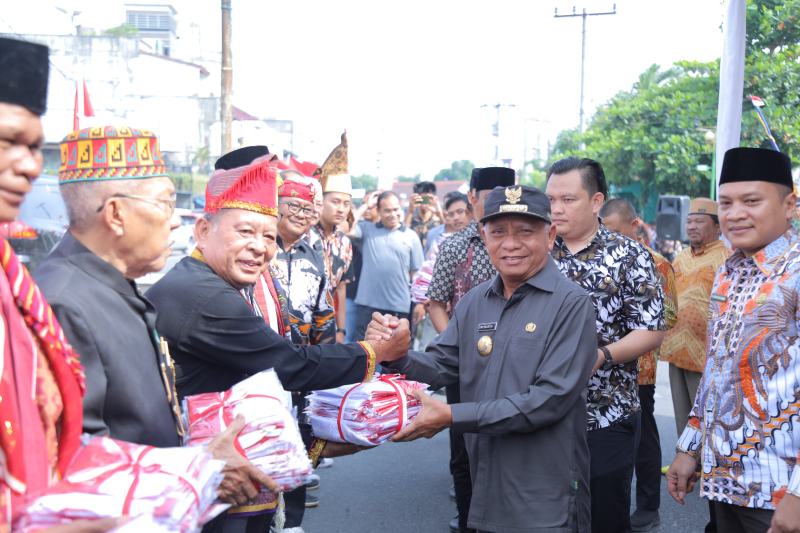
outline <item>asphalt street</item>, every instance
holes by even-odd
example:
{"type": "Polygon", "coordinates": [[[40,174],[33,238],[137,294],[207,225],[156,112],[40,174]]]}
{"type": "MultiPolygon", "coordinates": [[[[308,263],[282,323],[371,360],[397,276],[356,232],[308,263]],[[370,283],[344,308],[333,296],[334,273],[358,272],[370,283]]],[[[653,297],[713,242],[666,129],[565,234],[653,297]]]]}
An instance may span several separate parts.
{"type": "MultiPolygon", "coordinates": [[[[321,480],[320,489],[313,493],[320,498],[320,507],[306,511],[303,527],[307,533],[447,533],[449,520],[455,515],[455,505],[449,498],[448,493],[451,482],[448,469],[449,445],[447,433],[443,432],[432,439],[399,444],[389,443],[350,457],[337,458],[332,468],[318,470],[321,480]]],[[[688,496],[686,505],[682,506],[673,501],[666,491],[666,482],[662,475],[661,508],[661,525],[653,532],[702,532],[707,519],[707,504],[695,493],[688,496]]],[[[656,417],[659,428],[664,465],[673,458],[676,436],[666,363],[659,363],[656,391],[656,417]]]]}

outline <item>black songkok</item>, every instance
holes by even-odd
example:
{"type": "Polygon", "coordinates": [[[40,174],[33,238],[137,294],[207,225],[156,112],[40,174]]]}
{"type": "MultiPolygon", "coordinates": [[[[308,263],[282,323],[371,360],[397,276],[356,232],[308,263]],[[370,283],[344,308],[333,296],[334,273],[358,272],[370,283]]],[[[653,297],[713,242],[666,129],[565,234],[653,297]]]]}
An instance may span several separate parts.
{"type": "Polygon", "coordinates": [[[791,171],[791,160],[786,154],[770,149],[740,147],[730,149],[725,153],[719,183],[720,185],[731,182],[752,181],[761,181],[774,183],[786,186],[790,188],[794,187],[791,171]]]}
{"type": "Polygon", "coordinates": [[[506,167],[485,167],[487,168],[474,169],[470,182],[470,188],[477,191],[486,190],[491,190],[497,187],[508,187],[515,184],[515,174],[514,170],[506,167]]]}
{"type": "Polygon", "coordinates": [[[269,154],[268,146],[258,145],[240,148],[232,151],[220,157],[215,164],[215,170],[228,170],[241,167],[248,165],[258,158],[269,154]]]}
{"type": "Polygon", "coordinates": [[[46,110],[47,91],[49,71],[49,50],[47,46],[30,42],[0,37],[0,98],[0,102],[24,107],[36,115],[43,115],[46,110]]]}

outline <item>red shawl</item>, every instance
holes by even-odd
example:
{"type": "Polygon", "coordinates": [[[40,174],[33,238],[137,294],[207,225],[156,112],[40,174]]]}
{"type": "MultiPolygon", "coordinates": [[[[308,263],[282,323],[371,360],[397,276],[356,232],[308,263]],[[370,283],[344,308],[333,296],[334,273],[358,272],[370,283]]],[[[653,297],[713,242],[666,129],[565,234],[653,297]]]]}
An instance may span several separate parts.
{"type": "Polygon", "coordinates": [[[28,272],[5,239],[0,239],[0,329],[2,356],[2,366],[0,374],[0,446],[4,464],[0,464],[0,484],[6,484],[16,496],[46,488],[50,480],[47,462],[47,451],[42,424],[36,424],[40,417],[35,400],[37,358],[36,339],[48,362],[62,398],[63,405],[58,442],[58,472],[61,476],[79,445],[83,419],[82,401],[85,385],[81,366],[55,317],[51,308],[28,272]]]}

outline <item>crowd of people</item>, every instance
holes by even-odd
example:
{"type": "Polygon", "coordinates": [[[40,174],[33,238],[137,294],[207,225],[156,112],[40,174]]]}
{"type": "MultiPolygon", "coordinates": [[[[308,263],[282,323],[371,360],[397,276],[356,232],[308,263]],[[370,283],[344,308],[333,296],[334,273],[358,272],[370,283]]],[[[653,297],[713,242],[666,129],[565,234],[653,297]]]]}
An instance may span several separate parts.
{"type": "MultiPolygon", "coordinates": [[[[285,165],[263,145],[236,149],[218,159],[206,189],[205,213],[195,224],[196,247],[143,295],[134,279],[162,269],[170,252],[170,233],[177,225],[176,194],[152,131],[107,125],[70,132],[61,143],[60,189],[70,221],[67,233],[31,277],[5,239],[0,241],[3,358],[1,388],[0,531],[9,531],[29,499],[59,481],[86,432],[158,447],[182,446],[185,429],[180,400],[187,395],[224,391],[261,370],[274,368],[295,406],[301,434],[314,466],[326,458],[361,452],[359,447],[316,439],[303,413],[308,392],[370,380],[377,371],[397,372],[446,392],[447,403],[417,391],[423,410],[392,439],[406,441],[450,431],[450,465],[458,514],[449,527],[457,532],[642,532],[658,526],[662,468],[661,445],[654,415],[656,362],[667,361],[678,435],[675,459],[666,470],[668,493],[681,504],[698,480],[710,507],[706,532],[800,532],[800,347],[798,293],[800,238],[792,226],[796,201],[789,157],[772,150],[736,147],[724,154],[718,200],[694,198],[686,224],[690,244],[670,261],[654,251],[634,207],[624,199],[610,199],[601,163],[571,156],[550,165],[544,190],[519,185],[512,169],[491,166],[473,170],[467,194],[451,193],[440,201],[434,182],[417,183],[405,214],[399,194],[374,190],[354,209],[345,138],[314,171],[285,165]],[[630,512],[635,473],[635,512],[630,512]]],[[[11,222],[42,167],[42,116],[47,108],[48,50],[42,45],[0,38],[0,215],[11,222]]],[[[217,497],[233,507],[203,527],[206,532],[301,532],[304,509],[316,504],[309,492],[320,479],[279,495],[275,483],[238,452],[234,441],[245,420],[237,419],[211,442],[208,451],[226,464],[217,497]]],[[[112,531],[125,517],[59,526],[52,531],[112,531]]]]}

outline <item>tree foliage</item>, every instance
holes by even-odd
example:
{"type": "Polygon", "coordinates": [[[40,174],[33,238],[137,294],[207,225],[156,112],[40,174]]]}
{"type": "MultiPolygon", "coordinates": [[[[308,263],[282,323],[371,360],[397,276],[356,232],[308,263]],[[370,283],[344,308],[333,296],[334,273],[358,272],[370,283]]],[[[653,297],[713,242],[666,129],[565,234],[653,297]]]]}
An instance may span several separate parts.
{"type": "MultiPolygon", "coordinates": [[[[680,61],[665,70],[654,64],[643,72],[630,90],[620,92],[598,109],[583,135],[575,130],[562,131],[556,140],[550,162],[568,155],[592,157],[603,164],[610,183],[622,185],[640,182],[645,198],[660,194],[708,195],[710,190],[713,140],[708,134],[716,128],[719,81],[719,62],[680,61]]],[[[769,121],[780,148],[796,161],[800,155],[800,126],[796,111],[800,105],[800,0],[748,0],[747,5],[747,33],[744,95],[756,94],[768,104],[763,110],[769,121]]],[[[769,144],[749,101],[743,100],[742,145],[767,147],[769,144]]]]}
{"type": "Polygon", "coordinates": [[[357,176],[351,176],[352,187],[355,188],[369,190],[373,190],[377,188],[378,178],[374,176],[366,174],[364,174],[357,176]]]}
{"type": "Polygon", "coordinates": [[[434,177],[434,181],[454,181],[458,180],[465,181],[469,181],[472,171],[476,167],[471,161],[465,160],[461,160],[459,161],[454,161],[449,168],[440,170],[434,177]]]}

